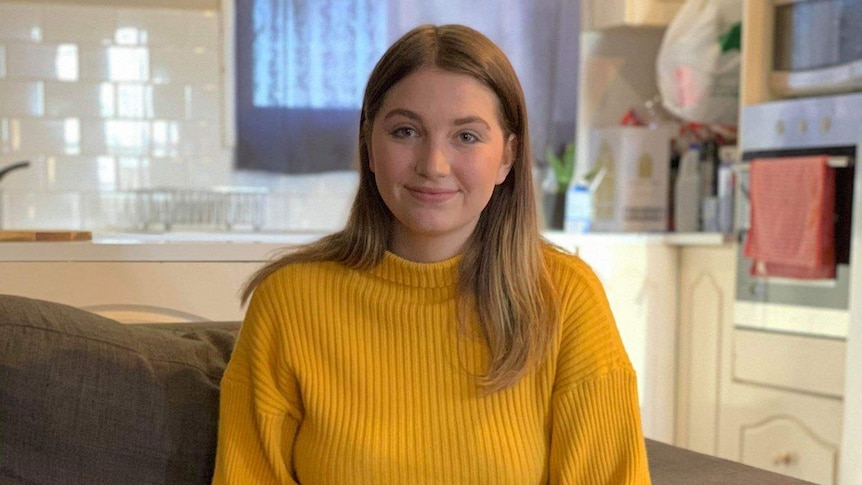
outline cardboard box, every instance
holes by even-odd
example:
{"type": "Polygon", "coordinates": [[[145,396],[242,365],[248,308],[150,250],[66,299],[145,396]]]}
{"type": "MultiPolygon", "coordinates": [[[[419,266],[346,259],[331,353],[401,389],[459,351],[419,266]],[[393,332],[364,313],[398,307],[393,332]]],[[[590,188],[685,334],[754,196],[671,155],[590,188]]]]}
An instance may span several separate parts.
{"type": "Polygon", "coordinates": [[[598,232],[647,232],[666,231],[668,226],[670,161],[670,143],[676,129],[670,126],[657,128],[625,127],[598,129],[591,131],[589,168],[599,165],[603,168],[592,187],[592,230],[598,232]]]}

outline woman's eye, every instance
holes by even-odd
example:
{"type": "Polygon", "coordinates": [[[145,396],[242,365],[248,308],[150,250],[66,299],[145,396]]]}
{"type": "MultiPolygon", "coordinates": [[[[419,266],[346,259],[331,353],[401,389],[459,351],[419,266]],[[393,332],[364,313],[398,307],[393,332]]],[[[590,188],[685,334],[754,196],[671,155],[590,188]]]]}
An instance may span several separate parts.
{"type": "Polygon", "coordinates": [[[395,137],[400,138],[407,138],[416,135],[416,131],[412,128],[408,127],[402,127],[395,129],[392,133],[395,137]]]}
{"type": "Polygon", "coordinates": [[[470,144],[478,141],[478,137],[477,136],[473,134],[468,132],[464,132],[464,133],[459,134],[459,140],[462,142],[470,144]]]}

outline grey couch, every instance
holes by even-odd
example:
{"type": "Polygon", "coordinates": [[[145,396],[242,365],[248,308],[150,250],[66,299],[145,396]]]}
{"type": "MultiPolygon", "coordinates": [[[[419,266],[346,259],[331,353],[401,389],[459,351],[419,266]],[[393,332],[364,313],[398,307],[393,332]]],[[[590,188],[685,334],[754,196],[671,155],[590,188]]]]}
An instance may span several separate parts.
{"type": "MultiPolygon", "coordinates": [[[[217,434],[219,383],[240,327],[238,322],[171,325],[125,325],[72,307],[28,298],[0,295],[0,484],[207,484],[212,476],[217,434]]],[[[647,445],[653,482],[658,485],[721,484],[792,484],[798,481],[648,440],[647,445]]]]}

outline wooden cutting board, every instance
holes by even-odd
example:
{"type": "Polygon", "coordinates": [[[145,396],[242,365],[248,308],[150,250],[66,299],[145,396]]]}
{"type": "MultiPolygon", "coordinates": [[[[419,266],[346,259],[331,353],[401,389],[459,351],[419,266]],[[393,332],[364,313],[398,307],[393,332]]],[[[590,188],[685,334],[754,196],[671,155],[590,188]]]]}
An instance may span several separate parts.
{"type": "Polygon", "coordinates": [[[34,242],[38,241],[43,242],[83,241],[92,241],[92,232],[86,231],[36,231],[14,230],[0,230],[0,242],[34,242]]]}

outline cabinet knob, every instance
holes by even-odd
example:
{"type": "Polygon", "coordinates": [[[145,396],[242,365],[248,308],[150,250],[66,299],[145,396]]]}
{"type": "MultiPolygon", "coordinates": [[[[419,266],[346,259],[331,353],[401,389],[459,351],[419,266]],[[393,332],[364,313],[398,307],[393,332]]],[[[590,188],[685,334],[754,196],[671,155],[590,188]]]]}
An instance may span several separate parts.
{"type": "Polygon", "coordinates": [[[795,464],[798,460],[797,454],[791,451],[777,454],[773,459],[773,465],[778,466],[789,466],[795,464]]]}

